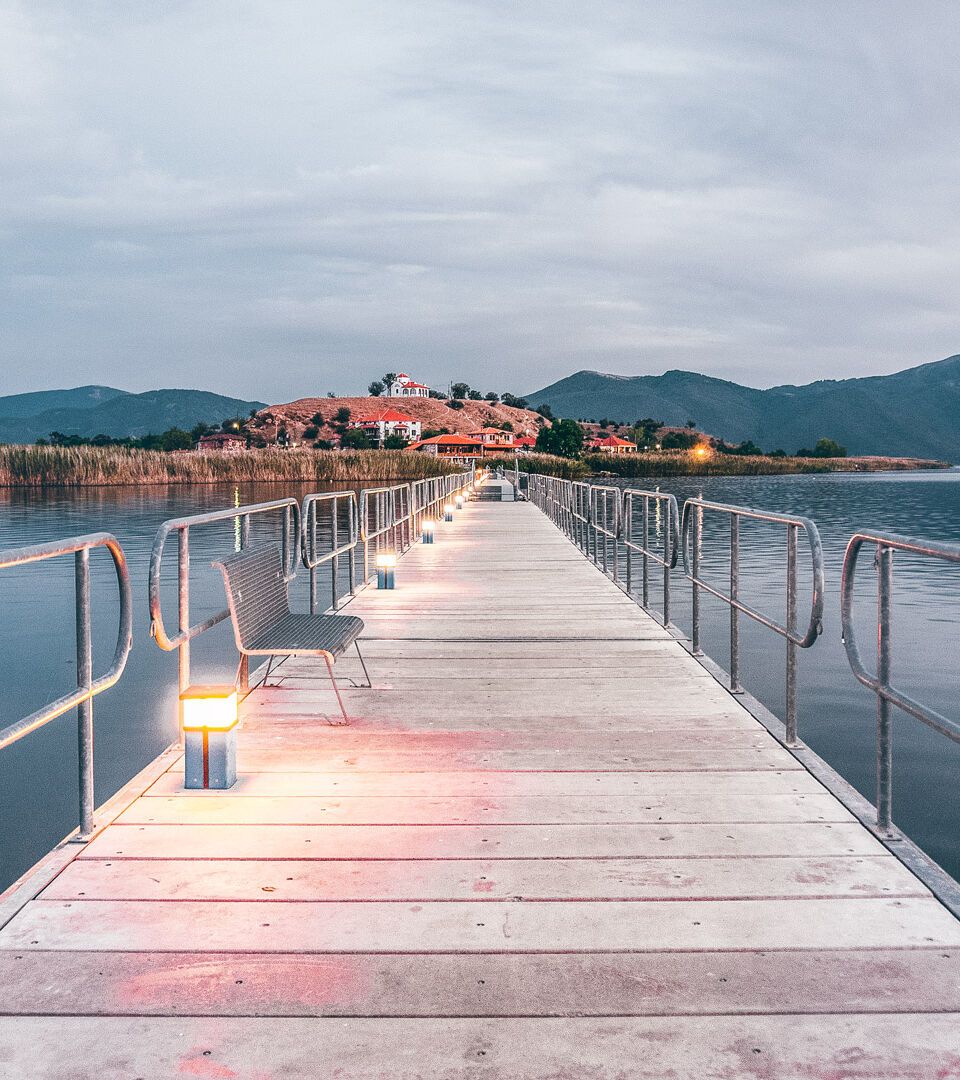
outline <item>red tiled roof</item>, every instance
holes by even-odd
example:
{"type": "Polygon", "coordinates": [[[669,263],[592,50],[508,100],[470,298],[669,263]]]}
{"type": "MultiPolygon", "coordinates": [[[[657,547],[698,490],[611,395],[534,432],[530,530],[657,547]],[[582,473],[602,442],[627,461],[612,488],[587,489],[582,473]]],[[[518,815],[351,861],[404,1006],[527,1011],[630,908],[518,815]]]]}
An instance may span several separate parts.
{"type": "Polygon", "coordinates": [[[392,408],[386,407],[377,413],[359,418],[354,422],[359,424],[383,422],[408,423],[417,423],[415,419],[392,408]]]}
{"type": "Polygon", "coordinates": [[[483,443],[468,436],[462,436],[455,434],[442,434],[421,441],[411,445],[408,449],[417,449],[426,445],[449,446],[455,445],[476,448],[482,448],[483,443]]]}
{"type": "Polygon", "coordinates": [[[521,446],[536,446],[536,438],[529,436],[516,436],[514,439],[514,445],[521,446]]]}
{"type": "Polygon", "coordinates": [[[595,438],[589,441],[591,446],[606,446],[610,447],[621,446],[628,446],[635,447],[636,444],[612,435],[595,438]]]}

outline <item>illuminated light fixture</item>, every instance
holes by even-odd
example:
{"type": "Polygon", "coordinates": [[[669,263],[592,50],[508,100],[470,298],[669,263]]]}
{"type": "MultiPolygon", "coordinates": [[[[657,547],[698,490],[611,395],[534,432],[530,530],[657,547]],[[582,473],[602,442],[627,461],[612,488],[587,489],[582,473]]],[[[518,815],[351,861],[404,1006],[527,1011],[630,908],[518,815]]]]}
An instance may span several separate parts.
{"type": "Polygon", "coordinates": [[[705,459],[709,456],[710,452],[709,448],[702,443],[694,448],[694,455],[701,460],[705,459]]]}
{"type": "Polygon", "coordinates": [[[422,543],[427,544],[433,544],[435,539],[435,530],[436,522],[432,519],[426,519],[421,522],[422,534],[422,543]]]}
{"type": "Polygon", "coordinates": [[[395,588],[395,570],[397,557],[394,551],[383,551],[378,553],[376,557],[377,579],[377,588],[391,590],[395,588]]]}
{"type": "Polygon", "coordinates": [[[454,505],[450,503],[444,504],[444,522],[452,522],[454,519],[454,505]]]}
{"type": "Polygon", "coordinates": [[[462,494],[458,494],[455,499],[455,506],[458,511],[462,510],[464,506],[464,498],[462,494]]]}
{"type": "Polygon", "coordinates": [[[183,723],[185,750],[185,789],[229,789],[236,781],[236,733],[239,720],[237,687],[231,685],[192,685],[180,694],[183,723]]]}

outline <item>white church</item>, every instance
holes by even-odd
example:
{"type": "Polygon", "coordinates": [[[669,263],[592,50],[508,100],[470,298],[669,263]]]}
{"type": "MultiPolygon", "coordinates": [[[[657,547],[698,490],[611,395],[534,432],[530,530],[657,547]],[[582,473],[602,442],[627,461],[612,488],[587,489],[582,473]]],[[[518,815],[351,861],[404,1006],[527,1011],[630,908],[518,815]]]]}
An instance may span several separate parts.
{"type": "Polygon", "coordinates": [[[415,381],[407,373],[399,373],[389,387],[388,392],[389,397],[410,398],[428,398],[430,394],[430,387],[415,381]]]}

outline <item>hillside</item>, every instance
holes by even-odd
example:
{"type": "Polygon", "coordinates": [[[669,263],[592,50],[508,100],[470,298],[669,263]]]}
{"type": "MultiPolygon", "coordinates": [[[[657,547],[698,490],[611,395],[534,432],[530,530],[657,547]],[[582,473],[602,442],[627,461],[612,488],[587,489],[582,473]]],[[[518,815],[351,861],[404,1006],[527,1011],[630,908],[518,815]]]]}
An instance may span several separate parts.
{"type": "MultiPolygon", "coordinates": [[[[73,391],[51,391],[17,397],[41,399],[41,409],[48,395],[80,395],[83,391],[103,390],[114,395],[101,403],[69,407],[47,408],[32,415],[4,417],[0,411],[0,443],[32,443],[54,431],[85,436],[106,435],[114,437],[133,436],[162,432],[172,427],[189,429],[199,422],[218,424],[227,417],[250,414],[251,410],[262,408],[264,403],[232,398],[204,391],[181,389],[166,389],[133,394],[101,388],[86,387],[73,391]]],[[[0,409],[6,404],[17,398],[0,399],[0,409]]]]}
{"type": "Polygon", "coordinates": [[[445,428],[454,433],[467,434],[485,426],[497,426],[505,422],[511,423],[515,433],[536,436],[544,420],[533,411],[482,401],[464,401],[462,410],[450,409],[444,401],[432,399],[402,399],[365,397],[305,398],[285,404],[271,406],[262,410],[250,427],[269,443],[275,439],[278,427],[283,425],[297,442],[301,441],[303,429],[313,425],[313,417],[318,414],[324,418],[318,438],[329,439],[334,432],[330,425],[339,409],[348,408],[353,419],[373,414],[387,407],[395,409],[420,421],[425,430],[445,428]]]}
{"type": "Polygon", "coordinates": [[[549,404],[555,414],[579,418],[630,421],[649,416],[675,426],[694,419],[699,427],[734,443],[749,439],[768,449],[780,447],[791,452],[802,446],[811,446],[822,436],[834,437],[853,454],[935,457],[960,462],[960,355],[890,375],[757,389],[687,371],[669,371],[659,376],[619,376],[590,371],[579,372],[525,397],[534,405],[549,404]]]}
{"type": "Polygon", "coordinates": [[[128,395],[126,391],[104,386],[89,385],[70,389],[59,389],[25,393],[14,395],[0,396],[0,419],[4,420],[31,417],[47,411],[62,409],[92,409],[114,398],[128,395]]]}

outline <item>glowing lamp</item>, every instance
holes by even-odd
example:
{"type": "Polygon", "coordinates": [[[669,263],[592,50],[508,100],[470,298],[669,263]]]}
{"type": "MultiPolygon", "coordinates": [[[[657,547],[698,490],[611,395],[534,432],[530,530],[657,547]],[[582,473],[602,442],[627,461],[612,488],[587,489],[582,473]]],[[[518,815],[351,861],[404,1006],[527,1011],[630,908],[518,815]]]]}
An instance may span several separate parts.
{"type": "Polygon", "coordinates": [[[450,503],[444,504],[444,522],[452,522],[454,519],[454,505],[450,503]]]}
{"type": "Polygon", "coordinates": [[[236,731],[239,721],[237,688],[232,685],[193,685],[180,694],[185,746],[185,789],[229,789],[236,781],[236,731]]]}
{"type": "Polygon", "coordinates": [[[458,494],[455,499],[455,506],[458,511],[462,510],[464,506],[464,498],[462,494],[458,494]]]}
{"type": "Polygon", "coordinates": [[[436,522],[432,519],[426,519],[421,522],[422,534],[422,542],[425,544],[433,544],[435,537],[435,530],[436,522]]]}
{"type": "Polygon", "coordinates": [[[377,581],[377,589],[395,589],[395,570],[397,558],[396,553],[391,551],[380,551],[376,557],[377,581]]]}

